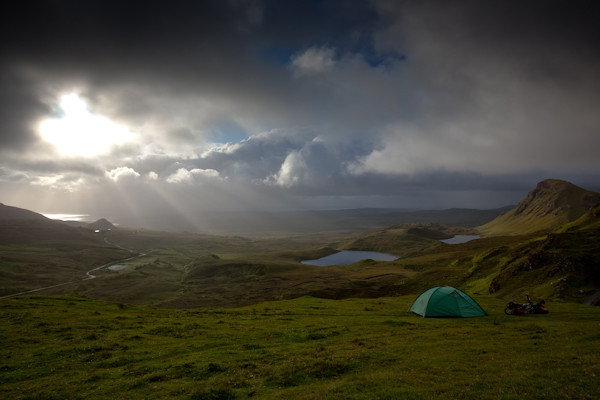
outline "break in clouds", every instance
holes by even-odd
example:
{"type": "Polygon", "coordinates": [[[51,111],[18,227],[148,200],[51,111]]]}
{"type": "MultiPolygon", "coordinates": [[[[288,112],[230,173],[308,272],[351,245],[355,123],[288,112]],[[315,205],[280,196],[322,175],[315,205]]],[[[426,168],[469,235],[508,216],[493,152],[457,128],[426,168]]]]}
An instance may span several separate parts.
{"type": "Polygon", "coordinates": [[[371,207],[496,207],[516,202],[540,179],[562,178],[598,191],[600,102],[598,27],[586,4],[560,1],[460,1],[342,1],[296,2],[231,0],[186,2],[37,1],[20,4],[2,16],[2,55],[0,63],[0,182],[4,203],[45,211],[103,212],[117,208],[151,212],[162,209],[271,209],[371,207]]]}

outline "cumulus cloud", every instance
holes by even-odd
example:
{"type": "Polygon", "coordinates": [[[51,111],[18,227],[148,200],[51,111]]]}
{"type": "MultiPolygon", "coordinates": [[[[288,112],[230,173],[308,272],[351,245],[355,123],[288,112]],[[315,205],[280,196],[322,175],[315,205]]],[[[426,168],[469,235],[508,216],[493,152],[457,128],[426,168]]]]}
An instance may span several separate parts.
{"type": "Polygon", "coordinates": [[[337,142],[327,142],[320,137],[304,143],[297,149],[290,152],[282,163],[278,171],[264,180],[265,183],[282,187],[300,189],[304,192],[337,190],[349,184],[346,164],[357,157],[350,144],[337,142]]]}
{"type": "Polygon", "coordinates": [[[198,179],[206,178],[210,179],[219,177],[219,172],[213,169],[201,169],[195,168],[190,170],[183,168],[179,168],[177,171],[166,178],[166,182],[171,183],[190,183],[194,182],[195,178],[200,178],[198,179]]]}
{"type": "Polygon", "coordinates": [[[137,178],[141,175],[133,169],[129,167],[119,167],[106,172],[106,176],[113,181],[117,181],[121,179],[128,178],[137,178]]]}
{"type": "Polygon", "coordinates": [[[85,182],[84,178],[78,177],[71,177],[58,174],[60,175],[39,175],[34,177],[31,181],[31,185],[36,186],[44,187],[48,189],[52,189],[62,191],[73,193],[78,191],[84,186],[85,182]]]}
{"type": "Polygon", "coordinates": [[[298,183],[301,178],[301,175],[305,173],[307,169],[306,163],[299,152],[295,151],[287,156],[281,166],[279,172],[275,175],[268,178],[265,182],[273,182],[278,185],[285,187],[291,187],[298,183]]]}
{"type": "Polygon", "coordinates": [[[226,176],[232,180],[243,182],[260,182],[277,172],[289,154],[300,149],[307,143],[312,141],[318,134],[314,129],[304,129],[293,128],[289,129],[279,129],[261,132],[237,143],[229,143],[221,146],[217,146],[205,152],[198,158],[192,161],[197,168],[211,168],[220,171],[221,175],[226,176]]]}

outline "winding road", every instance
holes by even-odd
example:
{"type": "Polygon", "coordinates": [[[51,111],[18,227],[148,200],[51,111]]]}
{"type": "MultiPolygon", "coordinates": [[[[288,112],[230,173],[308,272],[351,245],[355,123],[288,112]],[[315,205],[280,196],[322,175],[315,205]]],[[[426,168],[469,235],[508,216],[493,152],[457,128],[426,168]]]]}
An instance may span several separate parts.
{"type": "MultiPolygon", "coordinates": [[[[21,292],[8,295],[0,296],[0,299],[13,297],[32,293],[49,289],[63,286],[81,282],[97,278],[96,275],[91,274],[94,272],[110,266],[114,264],[128,261],[145,256],[145,253],[140,253],[133,256],[123,259],[113,261],[92,269],[86,272],[86,278],[44,287],[21,292]]],[[[119,245],[109,242],[105,237],[104,240],[108,245],[114,246],[127,251],[133,253],[133,250],[125,248],[119,245]]]]}

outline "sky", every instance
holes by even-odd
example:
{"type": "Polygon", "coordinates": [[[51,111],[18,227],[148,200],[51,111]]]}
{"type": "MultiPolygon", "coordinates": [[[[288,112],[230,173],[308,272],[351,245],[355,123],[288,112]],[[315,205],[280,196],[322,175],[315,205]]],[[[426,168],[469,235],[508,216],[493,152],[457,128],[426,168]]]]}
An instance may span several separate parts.
{"type": "Polygon", "coordinates": [[[76,213],[107,216],[175,212],[183,216],[213,211],[328,209],[375,207],[414,208],[493,208],[516,203],[543,178],[565,179],[590,190],[600,190],[600,57],[598,13],[591,2],[557,1],[431,1],[351,0],[277,1],[35,0],[14,3],[0,17],[0,203],[47,213],[76,213]]]}

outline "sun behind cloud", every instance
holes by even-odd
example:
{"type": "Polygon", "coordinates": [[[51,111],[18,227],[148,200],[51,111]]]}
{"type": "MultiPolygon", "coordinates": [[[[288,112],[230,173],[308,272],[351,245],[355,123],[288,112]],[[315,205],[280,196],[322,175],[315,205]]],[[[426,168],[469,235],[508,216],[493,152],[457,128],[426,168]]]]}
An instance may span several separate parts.
{"type": "Polygon", "coordinates": [[[90,113],[87,107],[87,103],[75,93],[71,93],[61,96],[59,105],[64,114],[61,118],[47,119],[40,124],[40,133],[42,138],[56,147],[63,156],[72,156],[93,157],[108,153],[112,146],[126,143],[133,139],[133,134],[126,128],[109,120],[108,118],[90,113]]]}

